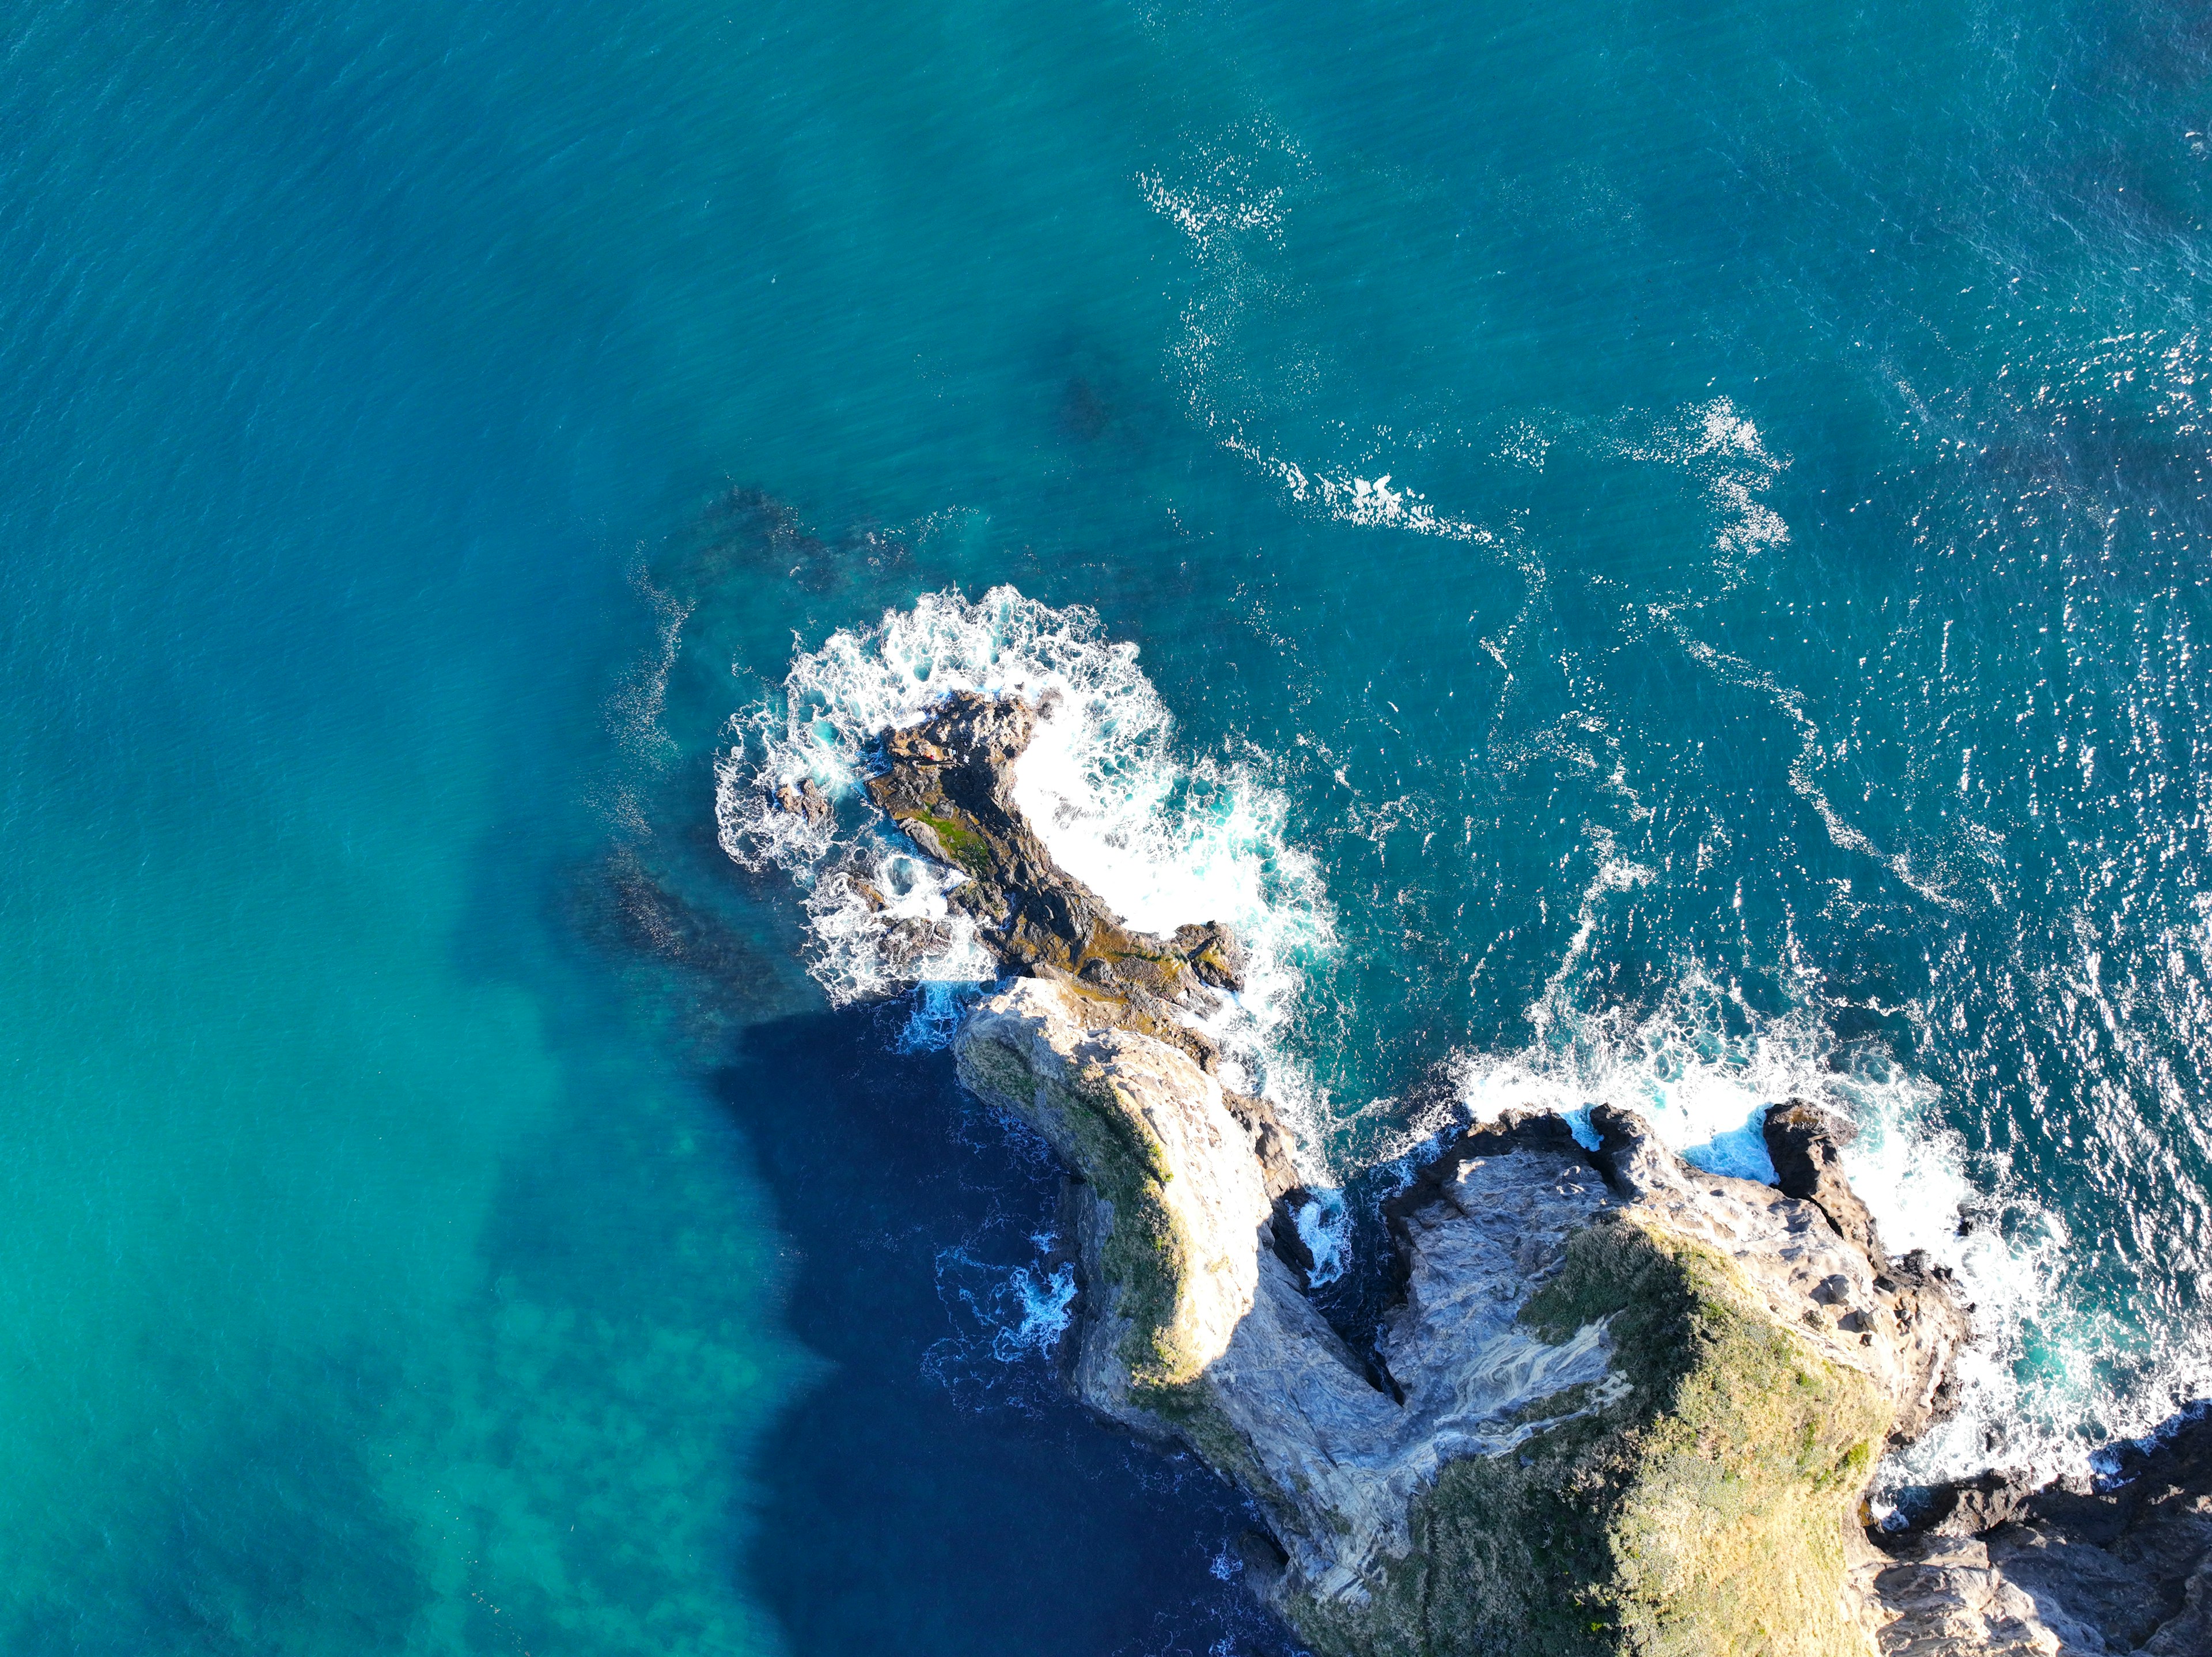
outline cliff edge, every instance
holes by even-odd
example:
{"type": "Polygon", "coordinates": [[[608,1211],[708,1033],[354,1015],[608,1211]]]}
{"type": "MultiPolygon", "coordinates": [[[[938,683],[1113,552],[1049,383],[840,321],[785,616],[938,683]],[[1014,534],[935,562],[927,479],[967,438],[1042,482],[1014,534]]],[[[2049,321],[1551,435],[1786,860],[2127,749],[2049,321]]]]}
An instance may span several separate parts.
{"type": "Polygon", "coordinates": [[[1140,1432],[1181,1440],[1249,1492],[1267,1519],[1272,1545],[1247,1550],[1265,1595],[1316,1648],[1334,1653],[1870,1652],[1883,1614],[1866,1593],[1868,1550],[1855,1522],[1866,1484],[1887,1435],[1935,1408],[1963,1320],[1942,1288],[1888,1278],[1808,1199],[1689,1168],[1659,1144],[1633,1113],[1600,1108],[1601,1149],[1586,1152],[1557,1116],[1520,1114],[1467,1132],[1391,1205],[1407,1285],[1378,1343],[1390,1389],[1372,1383],[1270,1247],[1270,1209],[1249,1140],[1212,1079],[1185,1055],[1148,1035],[1099,1024],[1065,985],[1030,979],[1009,984],[975,1009],[956,1044],[963,1082],[1044,1134],[1076,1177],[1084,1291],[1074,1382],[1086,1403],[1140,1432]]]}

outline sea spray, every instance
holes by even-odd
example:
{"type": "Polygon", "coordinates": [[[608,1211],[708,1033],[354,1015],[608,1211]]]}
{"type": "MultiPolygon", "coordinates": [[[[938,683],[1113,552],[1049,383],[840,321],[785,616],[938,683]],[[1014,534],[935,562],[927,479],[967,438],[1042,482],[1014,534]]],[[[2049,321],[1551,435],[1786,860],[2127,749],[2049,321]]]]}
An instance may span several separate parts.
{"type": "Polygon", "coordinates": [[[1244,990],[1227,998],[1207,1028],[1224,1049],[1225,1080],[1267,1095],[1294,1120],[1314,1184],[1329,1184],[1322,1125],[1305,1072],[1281,1041],[1304,986],[1307,966],[1334,948],[1331,916],[1314,859],[1288,839],[1286,799],[1249,766],[1181,752],[1170,711],[1139,665],[1135,645],[1108,638],[1096,612],[1080,605],[1055,610],[1003,585],[972,601],[956,591],[927,593],[869,627],[836,630],[818,648],[796,653],[783,680],[734,717],[717,769],[716,816],[722,848],[747,868],[781,868],[802,888],[809,931],[809,968],[836,1004],[917,992],[902,1046],[939,1046],[957,1022],[963,993],[997,975],[997,965],[947,896],[964,877],[920,856],[868,801],[860,783],[880,733],[916,724],[945,694],[963,689],[1021,697],[1038,711],[1036,735],[1015,769],[1016,801],[1055,859],[1135,927],[1164,934],[1185,923],[1224,920],[1245,948],[1244,990]],[[784,809],[778,796],[811,782],[830,808],[811,814],[784,809]]]}
{"type": "Polygon", "coordinates": [[[1838,1041],[1812,985],[1801,1005],[1782,1014],[1762,1013],[1693,962],[1678,962],[1660,1004],[1640,1015],[1618,1006],[1587,1012],[1571,1004],[1557,978],[1528,1017],[1538,1038],[1517,1051],[1456,1055],[1448,1066],[1458,1109],[1468,1120],[1492,1120],[1509,1108],[1551,1109],[1565,1116],[1587,1144],[1589,1108],[1604,1102],[1638,1111],[1678,1155],[1711,1172],[1769,1182],[1775,1177],[1760,1130],[1767,1106],[1796,1096],[1823,1103],[1856,1127],[1857,1138],[1844,1151],[1845,1171],[1894,1255],[1920,1248],[1954,1272],[1974,1308],[1975,1342],[1959,1360],[1960,1405],[1955,1415],[1890,1458],[1881,1483],[1887,1490],[1968,1474],[1995,1460],[2055,1474],[2078,1470],[2085,1450],[2073,1427],[2093,1402],[2089,1357],[2102,1334],[2055,1297],[2056,1258],[2066,1245],[2063,1222],[2025,1193],[1992,1200],[1972,1178],[1959,1135],[1942,1124],[1939,1089],[1883,1053],[1838,1041]]]}
{"type": "MultiPolygon", "coordinates": [[[[1059,862],[1136,926],[1164,933],[1188,920],[1225,920],[1248,944],[1248,986],[1213,1022],[1228,1080],[1267,1093],[1297,1129],[1314,1197],[1294,1217],[1322,1287],[1346,1271],[1352,1224],[1330,1161],[1332,1123],[1285,1036],[1310,966],[1335,948],[1331,918],[1313,859],[1288,841],[1285,797],[1249,769],[1178,751],[1173,720],[1128,642],[1112,640],[1088,608],[1054,609],[1001,586],[975,599],[939,592],[795,655],[783,682],[735,717],[718,769],[717,815],[723,848],[744,865],[787,870],[805,893],[811,971],[835,1002],[911,995],[895,1046],[911,1053],[942,1047],[996,963],[949,896],[964,877],[918,854],[869,803],[860,784],[879,733],[918,722],[950,690],[1019,695],[1040,711],[1036,737],[1015,769],[1015,801],[1059,862]],[[810,815],[779,805],[778,795],[811,781],[830,808],[810,815]]],[[[1793,1011],[1765,1012],[1692,959],[1677,960],[1656,1007],[1581,1006],[1573,986],[1613,896],[1651,884],[1655,873],[1607,841],[1559,964],[1527,1014],[1533,1037],[1522,1049],[1455,1057],[1449,1064],[1456,1120],[1486,1120],[1516,1105],[1555,1108],[1589,1140],[1588,1108],[1601,1101],[1638,1109],[1686,1160],[1718,1174],[1772,1179],[1759,1122],[1765,1106],[1795,1096],[1824,1102],[1858,1126],[1849,1170],[1895,1252],[1922,1248],[1956,1272],[1977,1307],[1978,1343],[1962,1366],[1959,1416],[1893,1460],[1888,1482],[1902,1484],[1972,1471],[1992,1458],[2061,1472],[2080,1460],[2074,1426],[2098,1401],[2092,1356],[2110,1332],[2051,1298],[2063,1226],[2026,1195],[1996,1202],[2003,1223],[1960,1228],[1961,1207],[1990,1211],[1955,1134],[1940,1126],[1938,1090],[1886,1056],[1834,1037],[1816,974],[1796,974],[1793,1011]]],[[[1402,1161],[1448,1124],[1426,1118],[1399,1123],[1394,1150],[1402,1161]]],[[[1736,430],[1711,409],[1702,426],[1736,430]]]]}

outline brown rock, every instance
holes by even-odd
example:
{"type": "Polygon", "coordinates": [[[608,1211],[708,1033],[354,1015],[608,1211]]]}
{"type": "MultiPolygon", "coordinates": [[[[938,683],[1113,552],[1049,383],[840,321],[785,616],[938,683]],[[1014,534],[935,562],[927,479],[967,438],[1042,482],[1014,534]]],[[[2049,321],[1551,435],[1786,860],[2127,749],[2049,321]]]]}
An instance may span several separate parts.
{"type": "Polygon", "coordinates": [[[1850,1187],[1841,1167],[1840,1151],[1856,1136],[1850,1126],[1804,1100],[1793,1099],[1769,1108],[1764,1122],[1764,1137],[1783,1192],[1819,1205],[1842,1237],[1862,1249],[1880,1270],[1887,1265],[1870,1213],[1850,1187]]]}
{"type": "Polygon", "coordinates": [[[1212,1041],[1175,1015],[1177,1005],[1200,1011],[1215,1005],[1215,992],[1242,988],[1243,954],[1231,933],[1218,922],[1185,926],[1167,939],[1126,928],[1098,895],[1058,866],[1012,800],[1012,767],[1033,738],[1036,714],[1020,700],[953,692],[921,724],[887,732],[882,740],[883,770],[865,783],[871,797],[926,855],[968,876],[948,900],[973,918],[985,943],[1007,968],[1022,974],[1060,980],[1097,1004],[1094,1015],[1106,1023],[1166,1039],[1212,1071],[1218,1060],[1212,1041]]]}

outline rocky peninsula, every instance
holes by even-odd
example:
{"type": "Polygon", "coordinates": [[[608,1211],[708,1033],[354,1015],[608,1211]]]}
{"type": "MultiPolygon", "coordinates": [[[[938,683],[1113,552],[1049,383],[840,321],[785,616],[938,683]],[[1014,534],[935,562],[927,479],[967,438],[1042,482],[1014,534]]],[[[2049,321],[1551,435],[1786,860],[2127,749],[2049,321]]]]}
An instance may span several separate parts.
{"type": "Polygon", "coordinates": [[[1370,1352],[1355,1353],[1306,1296],[1290,1138],[1266,1102],[1225,1088],[1201,1018],[1240,978],[1237,941],[1218,925],[1156,938],[1131,930],[1053,859],[1013,803],[1012,769],[1034,728],[1022,702],[957,693],[917,725],[886,733],[868,792],[922,852],[967,877],[951,895],[1012,974],[969,1013],[955,1041],[959,1077],[976,1096],[1041,1132],[1064,1164],[1081,1288],[1065,1369],[1081,1401],[1140,1435],[1186,1446],[1248,1494],[1265,1525],[1243,1541],[1248,1577],[1308,1644],[1331,1657],[1443,1657],[1443,1654],[2182,1652],[2212,1608],[2212,1504],[2171,1481],[2145,1517],[2089,1514],[2111,1549],[2102,1584],[2125,1575],[2130,1526],[2157,1539],[2130,1620],[2072,1615],[2058,1602],[2064,1571],[2029,1568],[2075,1545],[2084,1514],[2019,1491],[1938,1493],[1936,1518],[1894,1539],[1866,1529],[1868,1484],[1887,1445],[1910,1438],[1948,1409],[1969,1308],[1924,1255],[1890,1258],[1838,1163],[1844,1127],[1803,1101],[1775,1106],[1764,1120],[1778,1186],[1707,1174],[1674,1156],[1632,1110],[1595,1107],[1583,1143],[1558,1115],[1516,1111],[1460,1132],[1386,1205],[1401,1290],[1370,1352]],[[2011,1525],[2017,1542],[1980,1540],[1976,1527],[2011,1525]]]}

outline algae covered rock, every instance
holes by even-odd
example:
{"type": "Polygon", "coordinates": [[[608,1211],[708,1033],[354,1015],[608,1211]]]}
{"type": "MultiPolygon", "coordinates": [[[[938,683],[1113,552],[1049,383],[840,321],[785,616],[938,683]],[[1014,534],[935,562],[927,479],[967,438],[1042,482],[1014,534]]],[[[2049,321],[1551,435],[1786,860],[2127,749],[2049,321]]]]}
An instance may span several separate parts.
{"type": "Polygon", "coordinates": [[[1036,716],[1024,701],[964,691],[951,694],[921,723],[884,733],[880,746],[881,769],[865,781],[870,798],[926,854],[968,877],[949,900],[973,917],[985,942],[1008,968],[1073,981],[1098,1004],[1097,1017],[1140,1029],[1184,1049],[1211,1067],[1212,1044],[1170,1011],[1173,1004],[1242,985],[1243,958],[1232,935],[1218,923],[1189,925],[1164,939],[1127,928],[1097,895],[1058,866],[1013,802],[1013,767],[1034,737],[1036,716]]]}

